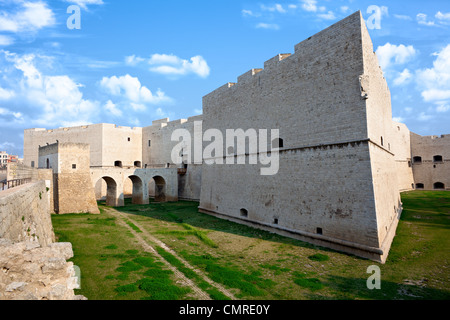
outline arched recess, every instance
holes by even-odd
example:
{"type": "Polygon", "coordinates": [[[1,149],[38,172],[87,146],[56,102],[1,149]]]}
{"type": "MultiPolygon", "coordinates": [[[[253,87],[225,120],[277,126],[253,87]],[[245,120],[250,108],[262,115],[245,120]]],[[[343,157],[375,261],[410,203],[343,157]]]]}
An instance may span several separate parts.
{"type": "Polygon", "coordinates": [[[112,206],[114,207],[119,205],[119,197],[117,188],[117,184],[115,180],[112,178],[106,176],[99,180],[104,180],[106,183],[106,205],[108,206],[112,206]]]}
{"type": "Polygon", "coordinates": [[[149,195],[154,196],[155,201],[158,202],[166,202],[166,182],[164,178],[160,176],[155,176],[149,184],[149,195]],[[154,190],[150,190],[151,187],[154,190]]]}
{"type": "Polygon", "coordinates": [[[445,184],[441,182],[435,182],[433,186],[435,190],[445,190],[445,184]]]}
{"type": "Polygon", "coordinates": [[[145,204],[144,189],[144,187],[143,182],[141,178],[135,175],[133,175],[128,177],[132,182],[132,203],[135,204],[145,204]]]}

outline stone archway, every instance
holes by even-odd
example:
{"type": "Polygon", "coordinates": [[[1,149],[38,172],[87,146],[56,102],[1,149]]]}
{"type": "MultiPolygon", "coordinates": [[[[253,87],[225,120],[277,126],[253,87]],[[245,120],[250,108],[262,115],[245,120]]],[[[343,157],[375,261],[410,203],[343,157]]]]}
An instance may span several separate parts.
{"type": "MultiPolygon", "coordinates": [[[[118,186],[116,181],[112,178],[108,176],[105,176],[100,179],[106,182],[106,205],[109,206],[114,206],[112,207],[123,205],[120,200],[120,196],[118,192],[118,186]]],[[[122,201],[123,203],[123,198],[122,201]]]]}
{"type": "Polygon", "coordinates": [[[135,204],[147,204],[148,202],[148,197],[145,196],[144,191],[144,186],[143,182],[141,178],[135,175],[132,175],[128,177],[132,182],[132,203],[135,204]]]}
{"type": "Polygon", "coordinates": [[[154,182],[154,197],[156,202],[165,202],[167,201],[166,194],[166,183],[165,179],[160,176],[156,176],[152,179],[154,182]]]}

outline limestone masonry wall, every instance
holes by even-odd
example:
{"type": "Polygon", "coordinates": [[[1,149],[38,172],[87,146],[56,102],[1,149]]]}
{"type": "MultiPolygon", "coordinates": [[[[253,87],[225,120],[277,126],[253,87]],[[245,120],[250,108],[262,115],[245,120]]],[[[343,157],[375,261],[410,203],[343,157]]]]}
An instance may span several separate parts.
{"type": "Polygon", "coordinates": [[[52,243],[45,247],[41,247],[38,243],[26,242],[14,243],[5,239],[0,239],[0,300],[87,300],[82,296],[76,296],[73,291],[79,287],[78,278],[73,263],[66,261],[73,257],[73,251],[70,243],[52,243]]]}
{"type": "Polygon", "coordinates": [[[45,181],[41,180],[0,192],[0,300],[63,300],[86,299],[81,296],[76,296],[73,289],[79,287],[73,263],[66,261],[73,257],[72,247],[70,243],[54,243],[55,239],[50,212],[50,198],[46,195],[49,193],[45,181]]]}
{"type": "Polygon", "coordinates": [[[434,190],[445,189],[450,191],[450,135],[436,136],[420,136],[411,132],[411,148],[414,178],[417,189],[434,190]]]}
{"type": "Polygon", "coordinates": [[[288,231],[313,243],[321,243],[333,248],[382,261],[386,259],[390,244],[381,247],[388,237],[387,231],[398,213],[400,195],[395,170],[395,160],[388,143],[392,130],[390,95],[375,55],[361,13],[358,12],[296,45],[293,55],[279,55],[265,63],[265,69],[254,69],[238,78],[238,83],[226,85],[203,97],[203,128],[219,128],[224,134],[229,128],[279,129],[283,145],[280,151],[280,170],[275,176],[260,176],[258,165],[203,165],[200,210],[246,223],[253,223],[284,232],[288,231]]]}
{"type": "Polygon", "coordinates": [[[38,181],[38,182],[26,184],[15,188],[0,192],[0,238],[7,239],[16,242],[30,241],[37,242],[41,245],[45,246],[55,241],[55,237],[51,221],[50,210],[50,202],[46,185],[44,181],[38,181]]]}

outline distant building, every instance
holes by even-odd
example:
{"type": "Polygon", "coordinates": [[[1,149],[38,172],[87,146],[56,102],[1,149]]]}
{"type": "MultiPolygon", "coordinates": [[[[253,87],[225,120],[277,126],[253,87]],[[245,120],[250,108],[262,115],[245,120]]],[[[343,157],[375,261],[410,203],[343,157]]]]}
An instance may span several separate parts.
{"type": "Polygon", "coordinates": [[[19,157],[16,155],[8,155],[7,162],[8,163],[15,163],[19,162],[18,159],[19,161],[19,157]]]}
{"type": "Polygon", "coordinates": [[[5,151],[0,151],[0,169],[5,168],[8,162],[9,154],[5,151]]]}

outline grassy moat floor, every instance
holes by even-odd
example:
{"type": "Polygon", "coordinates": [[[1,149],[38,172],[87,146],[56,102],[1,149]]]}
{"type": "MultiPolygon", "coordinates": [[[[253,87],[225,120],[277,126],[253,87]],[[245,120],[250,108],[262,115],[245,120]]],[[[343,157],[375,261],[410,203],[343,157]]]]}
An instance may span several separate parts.
{"type": "Polygon", "coordinates": [[[192,202],[162,203],[152,203],[148,205],[131,205],[128,199],[124,208],[110,208],[99,202],[100,215],[79,214],[51,216],[58,242],[72,242],[75,256],[71,261],[81,269],[81,289],[75,291],[91,300],[189,300],[204,299],[223,300],[227,299],[250,300],[332,300],[338,299],[401,300],[450,299],[450,279],[449,260],[450,192],[413,191],[402,194],[404,211],[386,264],[378,264],[368,260],[330,250],[223,220],[197,212],[198,203],[192,202]],[[381,271],[381,289],[368,290],[366,281],[371,275],[366,272],[370,265],[377,265],[381,271]]]}

